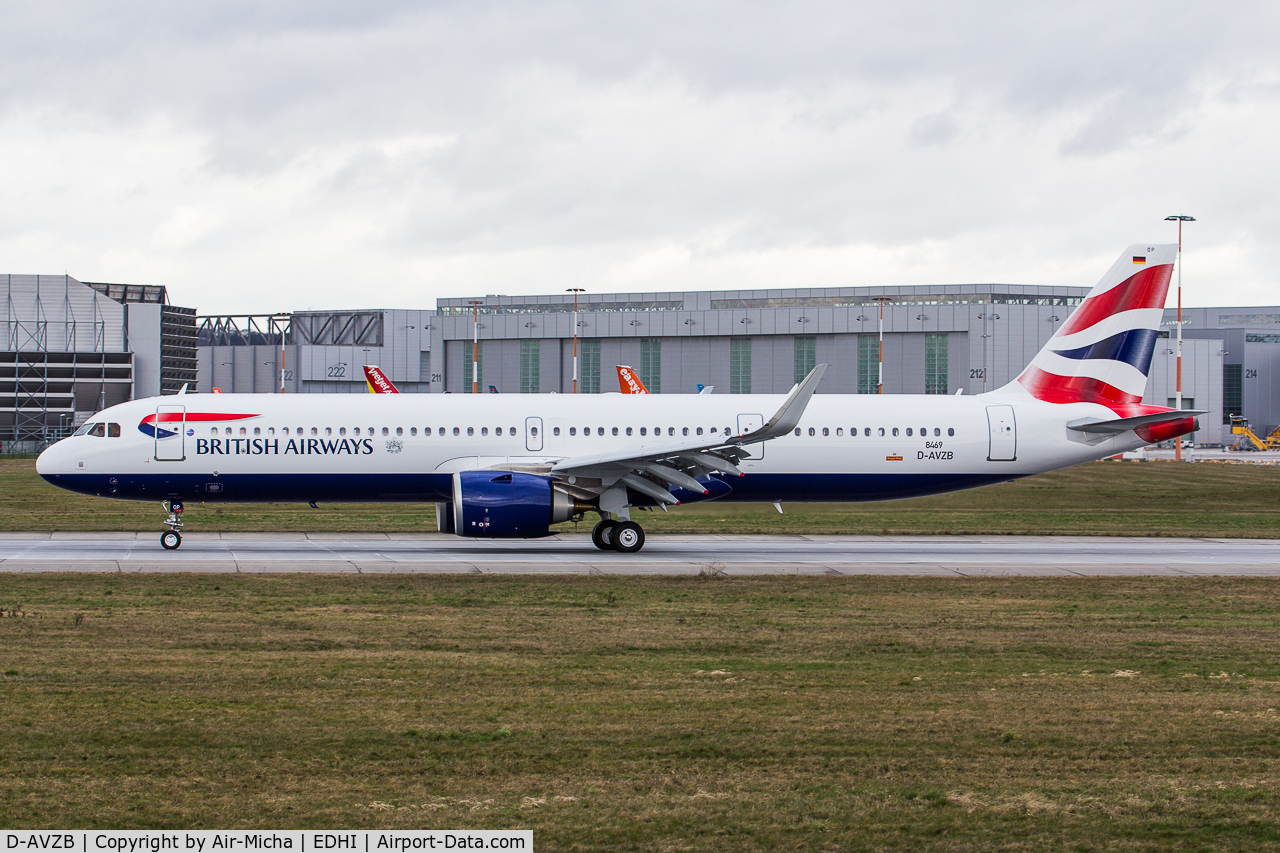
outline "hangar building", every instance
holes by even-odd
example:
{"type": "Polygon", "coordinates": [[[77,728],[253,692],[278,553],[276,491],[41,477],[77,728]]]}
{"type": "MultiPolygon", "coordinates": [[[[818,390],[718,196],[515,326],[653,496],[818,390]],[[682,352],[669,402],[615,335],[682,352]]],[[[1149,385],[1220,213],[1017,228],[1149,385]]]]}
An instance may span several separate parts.
{"type": "Polygon", "coordinates": [[[67,275],[3,275],[5,298],[0,308],[5,338],[0,344],[0,447],[20,450],[59,438],[98,410],[130,399],[176,392],[185,384],[194,385],[196,374],[195,309],[170,306],[165,287],[81,282],[67,275]]]}
{"type": "MultiPolygon", "coordinates": [[[[816,362],[831,362],[821,393],[876,393],[879,316],[883,305],[885,393],[981,394],[1013,379],[1086,295],[1089,288],[1002,284],[579,294],[578,330],[580,393],[616,391],[614,365],[630,364],[654,393],[693,393],[701,385],[715,385],[715,393],[783,393],[816,362]]],[[[286,392],[366,392],[360,366],[377,363],[403,392],[470,393],[473,333],[479,336],[480,391],[569,393],[572,389],[573,294],[441,298],[436,309],[298,313],[273,317],[205,317],[200,320],[200,388],[227,391],[279,391],[282,353],[286,392]]],[[[1193,308],[1184,311],[1184,407],[1209,409],[1196,440],[1210,445],[1230,441],[1229,416],[1238,412],[1269,432],[1280,420],[1280,308],[1193,308]]],[[[1150,372],[1146,402],[1172,406],[1175,386],[1174,310],[1169,308],[1150,372]]]]}

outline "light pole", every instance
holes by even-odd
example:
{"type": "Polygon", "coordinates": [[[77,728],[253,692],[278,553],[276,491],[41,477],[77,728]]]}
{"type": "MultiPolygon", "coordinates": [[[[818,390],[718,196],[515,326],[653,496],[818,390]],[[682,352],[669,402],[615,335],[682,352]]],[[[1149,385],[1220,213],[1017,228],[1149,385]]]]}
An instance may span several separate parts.
{"type": "Polygon", "coordinates": [[[885,303],[891,301],[891,298],[886,296],[873,297],[873,301],[877,302],[879,307],[878,340],[878,371],[877,394],[883,394],[883,330],[884,308],[885,303]]]}
{"type": "Polygon", "coordinates": [[[280,393],[285,393],[286,386],[285,347],[285,319],[290,315],[284,314],[278,320],[279,324],[280,342],[280,393]]]}
{"type": "Polygon", "coordinates": [[[472,394],[478,394],[478,305],[483,304],[483,300],[469,300],[469,304],[473,305],[473,355],[472,370],[473,381],[472,394]]]}
{"type": "MultiPolygon", "coordinates": [[[[1196,221],[1194,217],[1183,215],[1172,215],[1165,218],[1165,221],[1176,221],[1178,225],[1177,269],[1178,269],[1176,332],[1176,387],[1175,406],[1177,410],[1182,410],[1182,298],[1181,275],[1182,227],[1183,223],[1196,221]]],[[[1180,437],[1175,440],[1175,461],[1182,461],[1182,442],[1180,437]]]]}
{"type": "Polygon", "coordinates": [[[577,394],[578,390],[579,365],[578,344],[578,293],[585,292],[584,288],[573,287],[575,288],[568,288],[566,292],[572,292],[574,296],[573,323],[573,348],[572,381],[572,393],[577,394]]]}

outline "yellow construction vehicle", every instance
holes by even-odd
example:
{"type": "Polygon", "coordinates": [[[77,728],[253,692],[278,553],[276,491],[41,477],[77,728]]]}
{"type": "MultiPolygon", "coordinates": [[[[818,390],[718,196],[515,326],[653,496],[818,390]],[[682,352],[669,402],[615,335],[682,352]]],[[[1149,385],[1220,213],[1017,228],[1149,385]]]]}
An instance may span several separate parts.
{"type": "Polygon", "coordinates": [[[1255,450],[1259,451],[1280,450],[1280,425],[1264,438],[1259,437],[1251,428],[1247,419],[1237,415],[1231,415],[1231,434],[1242,436],[1232,445],[1234,450],[1255,450]]]}

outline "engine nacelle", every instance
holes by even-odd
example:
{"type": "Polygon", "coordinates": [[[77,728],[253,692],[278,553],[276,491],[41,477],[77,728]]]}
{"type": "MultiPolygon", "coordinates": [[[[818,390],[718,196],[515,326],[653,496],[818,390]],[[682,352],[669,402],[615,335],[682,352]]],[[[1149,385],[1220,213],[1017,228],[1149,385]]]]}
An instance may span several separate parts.
{"type": "Polygon", "coordinates": [[[498,471],[468,471],[453,474],[453,501],[445,506],[450,510],[447,522],[437,508],[440,531],[468,537],[499,538],[535,538],[550,535],[549,525],[565,521],[589,509],[553,485],[548,478],[530,474],[498,471]]]}

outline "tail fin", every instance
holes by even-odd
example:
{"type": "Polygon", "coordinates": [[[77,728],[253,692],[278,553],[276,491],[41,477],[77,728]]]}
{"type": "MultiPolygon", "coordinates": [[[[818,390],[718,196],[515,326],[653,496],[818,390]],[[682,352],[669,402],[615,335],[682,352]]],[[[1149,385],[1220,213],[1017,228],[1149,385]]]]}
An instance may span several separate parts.
{"type": "Polygon", "coordinates": [[[1142,401],[1177,250],[1177,245],[1136,245],[1128,248],[1015,381],[1035,398],[1052,403],[1098,402],[1121,414],[1142,401]]]}
{"type": "Polygon", "coordinates": [[[364,370],[367,386],[369,389],[370,393],[393,394],[399,393],[397,389],[377,366],[365,365],[364,370]]]}
{"type": "Polygon", "coordinates": [[[623,365],[616,365],[620,385],[621,393],[626,394],[648,394],[649,392],[636,374],[632,367],[623,365]]]}

